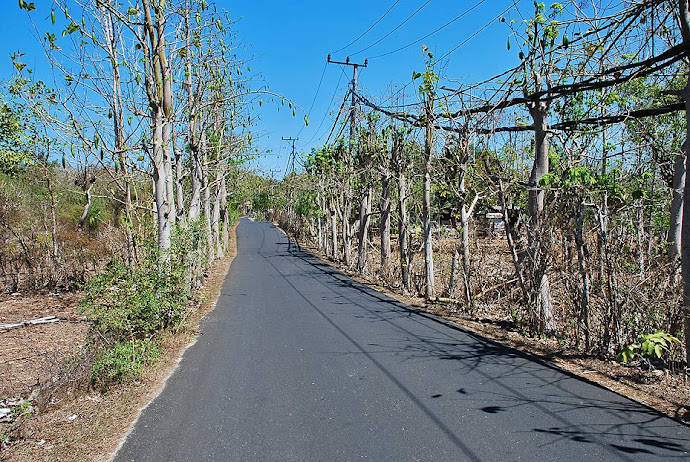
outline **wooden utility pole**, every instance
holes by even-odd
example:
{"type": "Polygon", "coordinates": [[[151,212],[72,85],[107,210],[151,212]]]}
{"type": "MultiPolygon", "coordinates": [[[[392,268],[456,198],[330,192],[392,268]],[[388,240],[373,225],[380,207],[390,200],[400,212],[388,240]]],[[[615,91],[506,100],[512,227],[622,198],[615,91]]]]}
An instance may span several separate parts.
{"type": "Polygon", "coordinates": [[[287,141],[291,141],[292,143],[292,147],[291,156],[288,162],[286,174],[289,173],[294,173],[295,171],[295,160],[296,156],[295,143],[300,138],[293,138],[289,137],[289,138],[282,137],[282,140],[287,141]]]}
{"type": "MultiPolygon", "coordinates": [[[[365,60],[363,64],[350,62],[350,57],[346,58],[345,62],[333,61],[330,54],[328,56],[328,63],[352,66],[353,70],[353,77],[351,81],[351,92],[350,125],[349,144],[345,161],[345,165],[346,169],[351,167],[353,158],[353,152],[355,135],[356,113],[357,89],[358,71],[359,67],[367,67],[369,61],[365,60]]],[[[346,178],[343,194],[343,212],[342,216],[343,226],[343,250],[344,262],[346,266],[350,266],[350,254],[352,233],[350,229],[350,195],[349,179],[346,178]]]]}
{"type": "Polygon", "coordinates": [[[345,62],[333,61],[330,54],[328,56],[328,63],[352,66],[353,68],[353,77],[351,81],[351,98],[350,121],[350,144],[348,152],[350,155],[353,147],[355,126],[355,117],[356,95],[358,75],[358,67],[368,67],[368,60],[365,59],[364,63],[362,64],[350,62],[349,56],[347,57],[345,62]]]}

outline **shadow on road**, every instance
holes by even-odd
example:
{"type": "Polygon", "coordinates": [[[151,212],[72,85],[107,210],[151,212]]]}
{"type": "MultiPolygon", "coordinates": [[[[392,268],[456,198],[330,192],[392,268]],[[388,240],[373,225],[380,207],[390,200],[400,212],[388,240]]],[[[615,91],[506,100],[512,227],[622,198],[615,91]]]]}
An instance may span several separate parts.
{"type": "Polygon", "coordinates": [[[497,404],[476,408],[485,414],[494,416],[523,407],[538,410],[563,424],[557,427],[533,428],[527,431],[545,434],[583,444],[596,444],[624,460],[630,460],[627,455],[654,454],[666,457],[685,457],[690,447],[687,439],[670,437],[672,427],[677,424],[657,411],[613,393],[594,383],[559,368],[548,362],[485,338],[423,311],[406,305],[353,280],[310,253],[286,242],[284,255],[293,257],[304,263],[290,277],[311,277],[331,289],[338,301],[329,300],[331,304],[346,304],[359,307],[361,312],[357,317],[372,322],[390,323],[407,337],[404,346],[377,344],[361,345],[315,303],[293,286],[306,302],[344,336],[404,393],[420,409],[472,460],[479,460],[476,455],[446,423],[424,402],[428,399],[462,399],[470,403],[492,401],[497,404]],[[423,397],[415,395],[404,383],[404,378],[396,377],[375,357],[382,353],[394,353],[404,361],[420,361],[437,360],[454,362],[460,374],[478,374],[494,388],[490,394],[458,388],[456,397],[448,397],[438,393],[423,397]],[[568,415],[587,409],[597,410],[597,416],[605,416],[598,421],[585,423],[569,421],[568,415]],[[399,321],[404,318],[407,322],[412,317],[425,324],[428,333],[431,324],[431,333],[423,336],[404,327],[399,321]],[[581,395],[582,383],[596,391],[594,397],[581,395]],[[485,371],[499,369],[500,373],[494,375],[485,371]],[[503,393],[496,393],[495,388],[503,389],[503,393]],[[572,386],[574,380],[579,386],[572,386]]]}

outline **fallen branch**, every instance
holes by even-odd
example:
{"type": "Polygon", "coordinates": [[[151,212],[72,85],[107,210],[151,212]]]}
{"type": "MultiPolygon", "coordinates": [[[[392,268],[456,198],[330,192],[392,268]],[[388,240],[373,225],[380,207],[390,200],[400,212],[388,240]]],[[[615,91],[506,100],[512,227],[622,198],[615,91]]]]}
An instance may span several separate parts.
{"type": "Polygon", "coordinates": [[[514,278],[514,279],[509,280],[488,288],[482,291],[481,293],[477,294],[473,297],[473,300],[477,300],[484,296],[485,295],[493,291],[506,286],[513,283],[518,282],[518,278],[514,278]]]}
{"type": "Polygon", "coordinates": [[[43,324],[59,322],[61,320],[54,316],[47,316],[49,317],[44,317],[31,320],[27,320],[13,323],[4,323],[0,324],[0,330],[2,330],[20,327],[31,325],[43,324]]]}
{"type": "Polygon", "coordinates": [[[460,305],[462,303],[458,300],[444,297],[433,297],[428,300],[432,302],[444,303],[448,303],[460,305]]]}
{"type": "Polygon", "coordinates": [[[46,356],[48,352],[41,352],[43,353],[39,353],[25,356],[8,359],[0,362],[0,364],[5,364],[10,362],[27,360],[30,359],[42,356],[46,356]]]}

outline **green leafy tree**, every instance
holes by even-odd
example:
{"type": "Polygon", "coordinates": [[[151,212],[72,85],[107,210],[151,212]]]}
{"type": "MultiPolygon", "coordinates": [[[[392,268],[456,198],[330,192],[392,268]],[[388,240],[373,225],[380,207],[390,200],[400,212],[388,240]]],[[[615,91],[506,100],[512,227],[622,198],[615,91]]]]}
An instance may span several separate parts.
{"type": "Polygon", "coordinates": [[[22,167],[30,163],[31,157],[26,146],[23,138],[25,134],[25,122],[20,111],[4,102],[0,104],[0,172],[7,174],[15,173],[22,167]]]}

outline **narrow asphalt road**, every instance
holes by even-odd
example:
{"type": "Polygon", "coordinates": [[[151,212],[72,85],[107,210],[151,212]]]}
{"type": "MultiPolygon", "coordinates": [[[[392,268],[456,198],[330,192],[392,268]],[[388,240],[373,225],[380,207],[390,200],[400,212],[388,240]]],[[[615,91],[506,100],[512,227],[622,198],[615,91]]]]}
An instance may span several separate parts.
{"type": "Polygon", "coordinates": [[[689,460],[690,429],[643,406],[512,350],[479,338],[383,296],[347,278],[309,254],[290,247],[284,234],[268,223],[243,220],[238,229],[238,253],[222,289],[217,308],[203,320],[200,339],[186,353],[161,395],[147,407],[116,457],[116,461],[321,461],[513,461],[689,460]]]}

